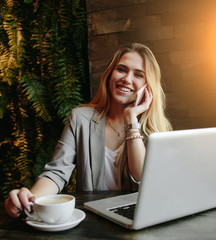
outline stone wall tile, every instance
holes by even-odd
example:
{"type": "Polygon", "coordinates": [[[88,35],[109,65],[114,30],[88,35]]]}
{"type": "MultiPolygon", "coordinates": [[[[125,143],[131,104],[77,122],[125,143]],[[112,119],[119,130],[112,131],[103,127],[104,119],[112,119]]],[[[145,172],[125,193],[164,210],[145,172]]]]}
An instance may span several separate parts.
{"type": "Polygon", "coordinates": [[[106,9],[115,8],[117,8],[127,6],[132,6],[134,5],[146,3],[148,0],[114,0],[86,0],[87,11],[90,12],[98,11],[106,9]]]}
{"type": "Polygon", "coordinates": [[[205,33],[207,28],[208,28],[207,23],[204,22],[204,23],[185,24],[177,25],[174,26],[174,30],[175,38],[192,37],[201,38],[203,37],[203,33],[205,33]]]}
{"type": "Polygon", "coordinates": [[[124,33],[119,34],[119,41],[120,43],[131,42],[139,42],[144,43],[152,41],[168,39],[173,39],[174,37],[174,31],[173,26],[167,26],[163,27],[163,26],[161,27],[152,27],[144,28],[137,30],[133,31],[129,31],[124,33]]]}
{"type": "Polygon", "coordinates": [[[101,11],[97,12],[94,12],[88,15],[88,24],[92,24],[96,23],[109,21],[113,20],[117,20],[118,18],[118,9],[110,9],[108,10],[101,11]]]}
{"type": "Polygon", "coordinates": [[[146,28],[155,27],[160,27],[161,25],[161,21],[160,16],[140,16],[142,17],[137,17],[131,18],[131,24],[130,28],[133,29],[137,30],[138,28],[141,31],[145,31],[146,28]]]}
{"type": "Polygon", "coordinates": [[[96,24],[92,25],[91,30],[89,33],[90,36],[94,35],[98,35],[114,33],[125,31],[130,28],[130,19],[127,19],[125,20],[109,21],[105,22],[95,23],[96,24]]]}
{"type": "Polygon", "coordinates": [[[178,52],[173,52],[169,53],[170,59],[172,64],[176,65],[180,65],[181,69],[185,69],[192,68],[198,65],[200,65],[204,63],[209,62],[210,56],[209,52],[207,51],[180,51],[178,52]]]}
{"type": "Polygon", "coordinates": [[[116,10],[118,10],[118,18],[121,19],[130,18],[146,16],[146,4],[138,4],[140,5],[135,5],[123,7],[120,7],[116,10]]]}
{"type": "Polygon", "coordinates": [[[95,48],[95,50],[99,49],[100,50],[104,50],[105,47],[110,47],[119,45],[118,44],[118,35],[114,34],[109,34],[105,35],[102,35],[96,36],[93,38],[89,38],[89,40],[88,45],[89,49],[94,50],[95,48]]]}
{"type": "Polygon", "coordinates": [[[216,111],[215,104],[213,103],[211,104],[197,104],[189,105],[188,107],[189,117],[198,118],[202,116],[209,117],[216,117],[216,111]],[[202,114],[202,115],[200,114],[201,112],[202,114]]]}
{"type": "Polygon", "coordinates": [[[163,39],[152,41],[147,42],[148,46],[151,47],[152,50],[157,53],[168,53],[185,51],[193,51],[197,50],[202,51],[209,51],[209,44],[203,44],[209,39],[205,39],[209,37],[205,37],[201,38],[200,39],[195,36],[190,37],[185,35],[180,38],[167,39],[163,39]]]}
{"type": "Polygon", "coordinates": [[[204,14],[203,13],[203,9],[195,9],[192,13],[190,9],[183,9],[185,10],[173,12],[175,11],[173,11],[168,13],[160,14],[162,24],[165,25],[170,25],[171,22],[173,25],[188,24],[197,23],[201,23],[205,22],[208,16],[209,12],[204,14]],[[193,13],[193,17],[191,17],[192,15],[193,13]]]}
{"type": "Polygon", "coordinates": [[[89,57],[90,61],[101,60],[108,59],[112,58],[111,57],[117,49],[119,47],[115,46],[109,46],[111,47],[106,47],[103,49],[91,49],[91,51],[89,51],[89,57]]]}
{"type": "Polygon", "coordinates": [[[107,58],[101,60],[89,62],[91,63],[91,73],[98,73],[98,72],[100,73],[104,71],[109,62],[109,59],[105,59],[107,58]]]}
{"type": "Polygon", "coordinates": [[[195,8],[196,9],[202,9],[205,5],[209,4],[215,6],[215,1],[213,0],[208,0],[208,4],[206,1],[202,0],[189,0],[191,1],[186,0],[182,0],[178,1],[174,0],[155,0],[151,1],[148,1],[147,6],[147,13],[150,14],[161,14],[173,12],[177,12],[188,11],[193,12],[195,8]]]}

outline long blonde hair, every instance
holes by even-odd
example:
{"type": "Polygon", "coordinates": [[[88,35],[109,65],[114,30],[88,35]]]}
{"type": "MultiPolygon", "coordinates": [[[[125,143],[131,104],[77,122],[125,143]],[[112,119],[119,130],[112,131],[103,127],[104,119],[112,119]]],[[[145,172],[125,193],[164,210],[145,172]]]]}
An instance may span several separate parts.
{"type": "Polygon", "coordinates": [[[111,77],[113,71],[115,67],[118,63],[120,59],[125,53],[132,52],[137,52],[144,59],[146,74],[146,80],[148,85],[152,92],[153,98],[152,102],[148,111],[144,112],[141,117],[139,121],[146,136],[153,132],[163,131],[167,131],[172,130],[171,124],[165,115],[165,95],[161,85],[161,75],[160,68],[151,50],[146,46],[137,42],[132,44],[121,48],[116,52],[105,70],[102,75],[99,87],[94,98],[92,100],[87,106],[93,107],[100,113],[99,118],[104,116],[108,111],[110,107],[111,101],[111,94],[109,88],[109,81],[111,77]]]}

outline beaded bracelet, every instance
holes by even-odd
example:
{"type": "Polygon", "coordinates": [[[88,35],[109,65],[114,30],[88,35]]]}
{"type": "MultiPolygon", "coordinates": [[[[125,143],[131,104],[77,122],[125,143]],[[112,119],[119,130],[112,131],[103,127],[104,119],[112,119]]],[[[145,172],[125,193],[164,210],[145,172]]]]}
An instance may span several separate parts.
{"type": "Polygon", "coordinates": [[[135,133],[139,133],[140,135],[141,131],[139,130],[137,131],[132,131],[126,132],[126,136],[127,134],[128,136],[134,134],[135,133]]]}
{"type": "Polygon", "coordinates": [[[131,140],[140,138],[141,139],[145,138],[141,135],[135,135],[137,136],[132,136],[126,137],[126,140],[131,140]]]}

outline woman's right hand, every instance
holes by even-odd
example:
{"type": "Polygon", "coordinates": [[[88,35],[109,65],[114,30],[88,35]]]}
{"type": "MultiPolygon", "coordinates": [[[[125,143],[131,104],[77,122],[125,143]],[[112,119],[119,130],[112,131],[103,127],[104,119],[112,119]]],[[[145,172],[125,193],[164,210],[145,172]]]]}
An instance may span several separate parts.
{"type": "Polygon", "coordinates": [[[25,188],[20,188],[22,189],[17,189],[13,190],[9,193],[9,197],[5,200],[5,208],[8,214],[12,217],[17,218],[24,209],[28,209],[30,206],[29,202],[31,201],[32,203],[34,200],[34,196],[30,191],[29,189],[25,188]]]}

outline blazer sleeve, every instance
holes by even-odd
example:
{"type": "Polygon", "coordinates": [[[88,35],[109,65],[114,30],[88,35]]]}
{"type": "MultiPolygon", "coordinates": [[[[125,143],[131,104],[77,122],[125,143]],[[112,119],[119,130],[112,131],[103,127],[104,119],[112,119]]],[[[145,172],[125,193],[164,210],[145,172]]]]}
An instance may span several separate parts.
{"type": "Polygon", "coordinates": [[[59,189],[59,192],[61,192],[64,186],[68,184],[69,180],[74,169],[76,165],[76,144],[74,130],[76,127],[76,122],[75,117],[72,110],[67,122],[62,133],[61,137],[56,146],[53,155],[51,162],[47,163],[44,168],[42,173],[40,174],[38,178],[47,177],[54,181],[57,185],[59,189]]]}

